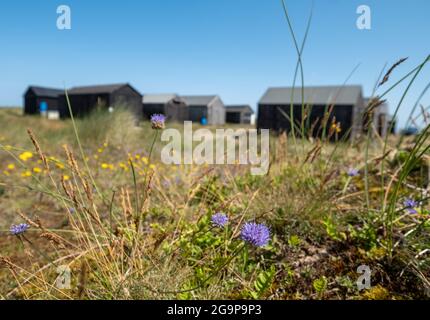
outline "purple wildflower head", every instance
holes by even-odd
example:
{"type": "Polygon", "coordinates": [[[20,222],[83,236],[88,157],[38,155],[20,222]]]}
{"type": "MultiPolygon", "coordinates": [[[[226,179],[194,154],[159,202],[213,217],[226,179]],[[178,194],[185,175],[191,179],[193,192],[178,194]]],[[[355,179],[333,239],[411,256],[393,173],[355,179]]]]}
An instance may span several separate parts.
{"type": "Polygon", "coordinates": [[[165,125],[165,116],[162,114],[153,114],[151,117],[150,121],[151,121],[152,128],[157,130],[160,129],[164,129],[165,125]]]}
{"type": "Polygon", "coordinates": [[[404,206],[408,212],[412,214],[416,214],[417,212],[416,208],[419,206],[419,203],[413,199],[411,198],[407,198],[403,203],[404,206]]]}
{"type": "Polygon", "coordinates": [[[212,214],[211,220],[213,225],[218,227],[223,228],[228,222],[228,218],[224,213],[220,213],[220,212],[213,215],[212,214]]]}
{"type": "Polygon", "coordinates": [[[12,225],[10,228],[10,233],[17,236],[22,234],[28,230],[30,226],[29,225],[25,223],[23,223],[16,225],[12,225]]]}
{"type": "Polygon", "coordinates": [[[349,168],[347,171],[347,175],[351,177],[354,177],[359,175],[359,170],[355,168],[349,168]]]}
{"type": "Polygon", "coordinates": [[[245,223],[241,230],[241,239],[255,246],[260,247],[264,246],[269,242],[270,238],[270,231],[268,227],[266,225],[262,224],[258,224],[254,222],[249,222],[245,223]]]}

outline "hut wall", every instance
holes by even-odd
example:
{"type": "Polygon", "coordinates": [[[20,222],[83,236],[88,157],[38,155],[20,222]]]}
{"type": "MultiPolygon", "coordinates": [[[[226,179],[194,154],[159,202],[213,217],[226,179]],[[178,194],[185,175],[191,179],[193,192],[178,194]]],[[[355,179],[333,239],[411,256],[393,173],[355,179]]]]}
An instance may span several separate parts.
{"type": "Polygon", "coordinates": [[[58,103],[58,98],[36,96],[35,94],[31,93],[27,93],[24,98],[24,113],[27,114],[39,114],[40,112],[40,104],[45,101],[48,107],[48,110],[57,110],[59,102],[58,103]]]}
{"type": "Polygon", "coordinates": [[[209,111],[208,124],[213,125],[221,125],[225,124],[225,107],[223,103],[219,97],[215,97],[217,98],[213,100],[209,106],[209,111]]]}
{"type": "Polygon", "coordinates": [[[226,114],[226,122],[229,123],[239,124],[242,123],[242,113],[238,111],[227,111],[226,114]]]}
{"type": "Polygon", "coordinates": [[[188,120],[191,121],[200,123],[203,117],[205,117],[208,121],[209,124],[209,119],[208,117],[209,115],[207,106],[189,106],[188,109],[189,111],[188,120]]]}
{"type": "Polygon", "coordinates": [[[363,131],[363,118],[366,106],[365,105],[364,98],[360,95],[356,104],[353,109],[353,120],[351,132],[352,137],[355,138],[359,136],[363,131]]]}
{"type": "Polygon", "coordinates": [[[251,122],[252,112],[245,110],[245,111],[241,113],[241,123],[246,124],[250,124],[251,122]]]}
{"type": "Polygon", "coordinates": [[[260,129],[275,129],[274,125],[275,123],[275,106],[271,105],[266,105],[260,104],[258,105],[257,124],[257,128],[260,129]]]}
{"type": "Polygon", "coordinates": [[[109,106],[119,106],[124,107],[132,112],[138,119],[142,119],[142,97],[139,93],[134,90],[129,86],[124,86],[112,93],[109,106]]]}
{"type": "Polygon", "coordinates": [[[233,108],[229,107],[231,108],[225,108],[226,111],[225,116],[225,123],[244,124],[249,124],[251,123],[251,119],[252,113],[248,108],[239,107],[233,108]]]}
{"type": "MultiPolygon", "coordinates": [[[[291,105],[263,105],[259,104],[257,125],[258,129],[271,129],[277,132],[285,131],[289,133],[291,130],[291,105]]],[[[329,116],[326,130],[326,134],[328,134],[330,124],[331,124],[335,116],[337,122],[341,122],[341,131],[338,135],[338,139],[349,137],[353,122],[353,105],[334,105],[332,111],[329,116]]],[[[328,106],[322,105],[316,105],[312,106],[309,106],[309,114],[304,120],[305,128],[308,128],[313,137],[319,137],[323,135],[324,129],[322,125],[322,121],[324,117],[325,112],[328,111],[328,106]]],[[[293,116],[296,132],[300,130],[302,117],[302,105],[293,105],[293,116]]]]}
{"type": "MultiPolygon", "coordinates": [[[[110,104],[110,98],[109,94],[69,94],[69,98],[72,111],[74,116],[81,117],[87,115],[91,112],[97,109],[106,109],[110,104]]],[[[70,117],[68,106],[66,100],[65,95],[60,96],[60,117],[70,117]]]]}
{"type": "Polygon", "coordinates": [[[384,137],[388,134],[389,126],[388,105],[384,103],[384,104],[380,105],[374,112],[374,116],[373,123],[374,127],[379,135],[382,137],[384,137]]]}
{"type": "Polygon", "coordinates": [[[188,120],[189,115],[187,114],[189,113],[187,105],[183,102],[179,102],[179,103],[172,100],[166,104],[165,109],[166,111],[167,119],[171,121],[182,122],[188,120]]]}
{"type": "Polygon", "coordinates": [[[150,119],[150,117],[154,114],[162,114],[167,116],[166,113],[166,105],[164,104],[160,104],[144,103],[143,106],[143,115],[146,119],[150,119]]]}
{"type": "Polygon", "coordinates": [[[162,114],[166,116],[167,121],[171,121],[182,122],[188,120],[188,109],[185,103],[176,103],[172,100],[165,104],[159,103],[161,104],[145,103],[143,105],[143,113],[144,117],[148,119],[154,114],[162,114]]]}
{"type": "Polygon", "coordinates": [[[25,97],[24,98],[24,113],[27,114],[37,114],[38,112],[38,108],[37,97],[32,93],[26,93],[25,97]]]}

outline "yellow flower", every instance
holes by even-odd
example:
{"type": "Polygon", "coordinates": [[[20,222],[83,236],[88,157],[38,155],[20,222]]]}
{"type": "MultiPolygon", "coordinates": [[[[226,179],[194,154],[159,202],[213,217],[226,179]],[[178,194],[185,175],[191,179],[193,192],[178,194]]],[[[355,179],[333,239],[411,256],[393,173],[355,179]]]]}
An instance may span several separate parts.
{"type": "Polygon", "coordinates": [[[15,165],[13,164],[9,164],[7,167],[8,170],[14,170],[15,169],[15,165]]]}
{"type": "Polygon", "coordinates": [[[66,181],[70,179],[71,178],[67,175],[63,175],[63,180],[66,181]]]}
{"type": "Polygon", "coordinates": [[[128,169],[127,165],[126,165],[122,162],[121,162],[117,165],[119,165],[119,167],[126,171],[128,171],[128,169]]]}
{"type": "Polygon", "coordinates": [[[136,159],[139,159],[140,157],[139,153],[138,155],[137,153],[135,156],[136,159]]]}
{"type": "Polygon", "coordinates": [[[38,173],[42,172],[42,169],[38,168],[40,167],[35,167],[34,169],[33,167],[33,172],[38,173]]]}
{"type": "Polygon", "coordinates": [[[26,161],[34,156],[33,155],[31,152],[26,151],[26,152],[21,153],[19,156],[19,157],[22,161],[26,161]]]}
{"type": "Polygon", "coordinates": [[[332,128],[336,133],[340,133],[341,131],[341,129],[340,122],[336,123],[333,123],[331,127],[332,127],[332,128]]]}
{"type": "Polygon", "coordinates": [[[109,145],[105,142],[103,145],[105,148],[109,145]]]}
{"type": "Polygon", "coordinates": [[[24,177],[31,177],[32,175],[31,171],[27,171],[29,170],[26,171],[21,173],[21,176],[24,177]]]}
{"type": "Polygon", "coordinates": [[[56,166],[60,169],[64,169],[65,168],[64,164],[58,162],[57,164],[56,162],[56,166]]]}
{"type": "Polygon", "coordinates": [[[102,153],[103,151],[102,147],[101,149],[100,147],[97,151],[99,152],[97,153],[102,153]]]}
{"type": "Polygon", "coordinates": [[[154,164],[152,164],[148,167],[150,167],[150,169],[154,170],[156,167],[154,164]]]}
{"type": "Polygon", "coordinates": [[[143,163],[147,165],[149,162],[148,158],[144,157],[141,158],[141,159],[143,163]]]}
{"type": "Polygon", "coordinates": [[[99,158],[98,155],[94,155],[94,159],[98,159],[99,158]]]}
{"type": "Polygon", "coordinates": [[[114,170],[114,165],[112,164],[102,163],[101,166],[102,169],[105,169],[114,170]]]}

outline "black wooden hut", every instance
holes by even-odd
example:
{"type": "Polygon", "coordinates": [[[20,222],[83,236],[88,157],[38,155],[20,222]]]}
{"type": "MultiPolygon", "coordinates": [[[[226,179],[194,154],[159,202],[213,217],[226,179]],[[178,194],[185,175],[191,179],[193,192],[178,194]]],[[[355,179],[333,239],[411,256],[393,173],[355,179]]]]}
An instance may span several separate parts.
{"type": "Polygon", "coordinates": [[[364,102],[361,86],[355,85],[348,86],[325,86],[317,87],[293,88],[286,87],[280,88],[269,88],[258,103],[258,114],[257,127],[260,129],[271,129],[278,132],[283,131],[291,132],[291,104],[293,107],[293,121],[299,128],[303,122],[308,129],[309,129],[313,136],[319,136],[324,132],[322,125],[325,114],[330,111],[327,123],[330,124],[335,116],[336,122],[340,122],[341,132],[337,134],[339,139],[343,138],[354,137],[362,132],[362,117],[364,109],[364,102]],[[305,106],[306,112],[302,112],[302,106],[305,106]],[[302,123],[302,114],[305,116],[302,123]]]}
{"type": "Polygon", "coordinates": [[[251,116],[255,113],[249,105],[228,105],[224,108],[226,108],[226,123],[241,124],[250,124],[251,122],[251,116]]]}
{"type": "Polygon", "coordinates": [[[202,123],[205,118],[208,125],[221,125],[225,124],[225,107],[223,102],[219,96],[215,95],[211,95],[207,96],[180,96],[184,100],[188,107],[188,120],[202,123]]]}
{"type": "Polygon", "coordinates": [[[154,114],[161,114],[165,115],[167,120],[170,121],[182,122],[188,119],[188,110],[187,105],[184,100],[175,94],[145,94],[143,97],[143,113],[144,117],[148,119],[154,114]]]}
{"type": "Polygon", "coordinates": [[[24,114],[39,114],[41,110],[46,111],[58,110],[59,97],[65,90],[50,88],[34,86],[29,86],[24,95],[24,114]]]}
{"type": "MultiPolygon", "coordinates": [[[[124,83],[120,84],[115,84],[91,86],[75,87],[67,91],[72,111],[74,116],[84,116],[97,109],[102,110],[106,110],[117,107],[122,107],[130,110],[140,119],[142,115],[142,95],[128,83],[124,83]]],[[[62,94],[59,99],[59,109],[61,118],[69,117],[70,115],[65,94],[62,94]]]]}

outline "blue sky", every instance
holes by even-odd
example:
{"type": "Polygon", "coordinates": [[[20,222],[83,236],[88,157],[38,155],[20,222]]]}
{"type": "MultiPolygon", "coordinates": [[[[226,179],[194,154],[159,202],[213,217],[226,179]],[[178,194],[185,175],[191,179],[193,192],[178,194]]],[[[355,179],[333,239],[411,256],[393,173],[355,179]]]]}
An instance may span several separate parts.
{"type": "MultiPolygon", "coordinates": [[[[0,105],[21,105],[23,92],[29,84],[57,87],[107,83],[129,82],[142,93],[219,94],[226,104],[249,103],[253,108],[268,86],[290,86],[297,58],[279,0],[149,0],[139,1],[65,0],[59,1],[43,0],[17,0],[0,3],[0,105]],[[70,5],[72,13],[72,30],[61,31],[56,28],[56,7],[62,4],[70,5]]],[[[303,58],[306,85],[342,84],[357,64],[361,64],[348,83],[363,85],[365,94],[370,94],[378,75],[385,64],[390,65],[402,57],[410,57],[407,62],[394,71],[392,80],[400,77],[417,65],[430,53],[429,30],[430,0],[314,0],[314,16],[303,58]],[[372,30],[360,30],[356,29],[357,7],[362,4],[370,6],[372,13],[372,30]]],[[[286,0],[298,39],[302,39],[312,3],[311,0],[286,0]]],[[[417,79],[400,112],[399,123],[403,123],[417,97],[430,80],[430,64],[417,79]]],[[[407,83],[388,96],[390,106],[393,111],[407,83]]],[[[430,106],[430,92],[422,100],[423,105],[430,106]]]]}

